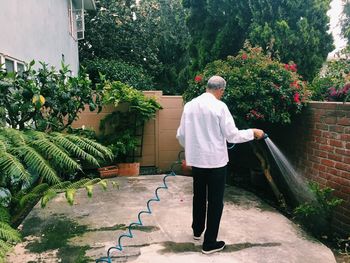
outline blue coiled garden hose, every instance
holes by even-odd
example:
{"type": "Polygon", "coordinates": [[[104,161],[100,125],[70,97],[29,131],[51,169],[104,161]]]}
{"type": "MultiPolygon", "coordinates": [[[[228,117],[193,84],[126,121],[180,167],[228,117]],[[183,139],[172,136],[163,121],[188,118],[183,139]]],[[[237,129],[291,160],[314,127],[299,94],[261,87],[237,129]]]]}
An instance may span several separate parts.
{"type": "MultiPolygon", "coordinates": [[[[107,252],[107,256],[96,259],[96,263],[99,262],[103,262],[112,263],[110,254],[112,250],[117,250],[122,251],[123,249],[122,242],[121,242],[123,238],[127,237],[128,238],[133,238],[132,229],[132,227],[137,226],[143,226],[142,220],[141,217],[142,214],[152,214],[152,211],[150,205],[151,202],[159,202],[160,200],[158,193],[158,190],[163,189],[168,189],[168,187],[166,183],[166,178],[170,176],[174,176],[176,175],[174,171],[173,170],[173,165],[171,168],[171,172],[163,177],[163,185],[156,188],[155,193],[155,197],[152,198],[147,201],[147,210],[143,210],[139,212],[137,218],[138,218],[138,222],[134,222],[130,224],[127,228],[127,233],[125,234],[120,235],[118,239],[117,245],[109,248],[107,252]]],[[[235,144],[228,145],[228,150],[230,150],[234,148],[235,144]]],[[[268,136],[266,133],[264,137],[265,140],[268,136]]],[[[181,151],[179,154],[180,155],[181,151]]]]}
{"type": "Polygon", "coordinates": [[[147,210],[140,211],[138,214],[138,222],[134,222],[130,224],[127,228],[127,233],[125,234],[120,235],[118,239],[117,245],[109,248],[107,252],[107,256],[106,257],[102,257],[96,260],[96,263],[99,262],[103,262],[112,263],[110,254],[112,250],[117,250],[122,251],[123,249],[122,242],[121,242],[123,238],[127,237],[128,238],[133,238],[132,229],[132,227],[137,226],[143,226],[142,220],[141,217],[142,214],[152,214],[152,211],[150,205],[151,202],[159,202],[160,200],[158,193],[158,190],[163,189],[168,189],[168,187],[166,183],[166,178],[170,176],[174,176],[176,175],[174,171],[172,170],[169,174],[165,175],[163,179],[163,185],[159,187],[156,188],[155,193],[155,197],[152,198],[147,201],[147,210]]]}

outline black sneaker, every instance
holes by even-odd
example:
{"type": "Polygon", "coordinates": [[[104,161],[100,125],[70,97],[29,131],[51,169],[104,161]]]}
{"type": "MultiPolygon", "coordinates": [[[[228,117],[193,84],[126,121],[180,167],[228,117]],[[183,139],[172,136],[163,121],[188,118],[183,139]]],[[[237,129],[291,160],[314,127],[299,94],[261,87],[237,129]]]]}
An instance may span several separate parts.
{"type": "Polygon", "coordinates": [[[210,254],[223,250],[225,246],[225,242],[223,241],[218,241],[216,242],[211,244],[205,245],[207,244],[203,244],[202,251],[202,253],[206,254],[210,254]]]}

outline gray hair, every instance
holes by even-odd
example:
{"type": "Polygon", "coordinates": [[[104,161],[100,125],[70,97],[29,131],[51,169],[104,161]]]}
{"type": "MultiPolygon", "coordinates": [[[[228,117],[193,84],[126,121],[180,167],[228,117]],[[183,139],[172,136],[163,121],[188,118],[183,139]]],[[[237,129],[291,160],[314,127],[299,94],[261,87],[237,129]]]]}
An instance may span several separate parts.
{"type": "Polygon", "coordinates": [[[219,76],[213,76],[208,80],[207,87],[208,89],[215,90],[216,90],[227,87],[226,86],[226,80],[219,76]]]}

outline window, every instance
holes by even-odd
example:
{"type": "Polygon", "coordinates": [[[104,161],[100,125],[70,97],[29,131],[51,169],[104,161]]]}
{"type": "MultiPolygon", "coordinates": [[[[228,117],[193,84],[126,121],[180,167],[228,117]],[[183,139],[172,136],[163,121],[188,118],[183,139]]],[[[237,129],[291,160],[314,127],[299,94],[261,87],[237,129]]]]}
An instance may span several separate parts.
{"type": "Polygon", "coordinates": [[[15,72],[15,62],[13,60],[6,58],[5,59],[5,68],[7,72],[15,72]]]}
{"type": "Polygon", "coordinates": [[[71,0],[69,2],[68,10],[69,24],[69,30],[70,34],[75,40],[79,40],[84,39],[85,24],[84,19],[84,1],[82,0],[81,3],[81,9],[76,9],[73,4],[71,0]]]}
{"type": "Polygon", "coordinates": [[[14,58],[0,53],[0,66],[8,72],[17,72],[20,74],[22,74],[25,70],[25,66],[24,62],[14,58]]]}

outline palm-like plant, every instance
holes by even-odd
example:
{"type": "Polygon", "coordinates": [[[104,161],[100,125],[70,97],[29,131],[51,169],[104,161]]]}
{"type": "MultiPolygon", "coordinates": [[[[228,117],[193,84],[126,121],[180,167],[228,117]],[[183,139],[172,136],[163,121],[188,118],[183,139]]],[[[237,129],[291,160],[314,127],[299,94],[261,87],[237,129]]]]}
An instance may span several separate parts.
{"type": "Polygon", "coordinates": [[[69,203],[73,205],[76,189],[85,187],[89,196],[92,196],[93,184],[99,184],[104,188],[107,186],[105,181],[98,179],[83,179],[77,182],[62,181],[65,175],[83,170],[82,162],[98,167],[100,161],[112,158],[112,154],[109,149],[89,139],[73,135],[69,135],[58,133],[47,134],[42,132],[34,131],[20,131],[8,128],[0,128],[0,174],[2,175],[0,179],[0,187],[7,189],[11,196],[10,205],[12,214],[11,217],[7,210],[0,197],[0,263],[13,242],[17,242],[21,239],[18,232],[10,226],[10,221],[15,222],[28,205],[32,205],[41,198],[41,205],[44,206],[54,197],[59,193],[64,192],[69,203]]]}

